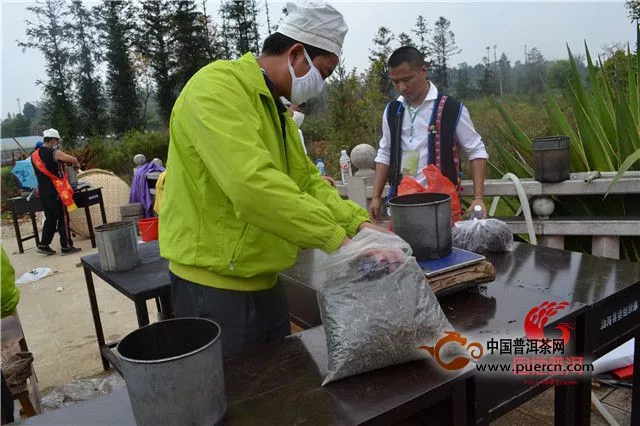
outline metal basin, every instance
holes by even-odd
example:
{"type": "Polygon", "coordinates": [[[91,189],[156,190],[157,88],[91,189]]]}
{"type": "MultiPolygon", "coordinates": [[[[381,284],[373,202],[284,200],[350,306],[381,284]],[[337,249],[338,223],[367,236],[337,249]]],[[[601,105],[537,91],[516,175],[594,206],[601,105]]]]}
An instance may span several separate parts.
{"type": "Polygon", "coordinates": [[[392,212],[391,216],[394,232],[410,245],[417,260],[430,260],[442,258],[450,254],[452,250],[451,215],[451,197],[445,194],[435,193],[417,193],[392,198],[389,202],[392,212]]]}

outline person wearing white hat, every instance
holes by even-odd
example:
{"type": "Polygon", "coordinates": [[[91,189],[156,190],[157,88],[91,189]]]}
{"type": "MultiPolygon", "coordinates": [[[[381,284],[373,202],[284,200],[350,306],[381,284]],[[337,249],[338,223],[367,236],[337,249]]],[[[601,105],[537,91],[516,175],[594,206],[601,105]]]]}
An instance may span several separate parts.
{"type": "Polygon", "coordinates": [[[287,2],[288,13],[275,33],[265,39],[261,55],[257,57],[249,53],[237,60],[212,62],[194,75],[182,91],[173,108],[170,126],[170,141],[162,205],[160,209],[159,239],[161,255],[169,260],[174,312],[178,316],[207,317],[221,324],[223,357],[227,357],[251,346],[284,337],[290,333],[287,300],[283,289],[278,283],[278,273],[294,265],[300,248],[319,248],[331,253],[348,242],[362,228],[372,226],[367,211],[350,201],[345,201],[320,175],[317,169],[304,153],[296,123],[279,98],[283,96],[292,103],[299,104],[321,94],[324,82],[337,66],[347,26],[340,12],[325,3],[287,2]]]}
{"type": "Polygon", "coordinates": [[[66,255],[78,252],[82,249],[74,247],[70,232],[68,210],[75,207],[73,200],[73,191],[65,177],[61,163],[68,163],[74,165],[79,165],[77,158],[65,153],[59,149],[60,137],[59,132],[51,127],[43,132],[43,145],[32,153],[31,158],[38,182],[39,196],[44,209],[45,219],[41,239],[37,247],[38,252],[47,255],[52,255],[56,253],[50,246],[57,230],[60,237],[61,254],[66,255]]]}

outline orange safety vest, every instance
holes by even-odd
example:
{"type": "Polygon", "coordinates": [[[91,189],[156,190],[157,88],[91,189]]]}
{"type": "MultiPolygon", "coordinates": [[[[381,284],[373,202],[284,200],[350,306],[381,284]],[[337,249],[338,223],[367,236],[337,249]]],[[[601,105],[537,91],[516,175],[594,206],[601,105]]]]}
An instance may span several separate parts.
{"type": "Polygon", "coordinates": [[[74,211],[77,207],[74,202],[73,195],[74,192],[68,180],[66,172],[63,172],[63,178],[56,176],[47,169],[46,166],[40,156],[38,148],[31,156],[32,162],[36,168],[51,180],[64,206],[66,207],[68,212],[74,211]]]}

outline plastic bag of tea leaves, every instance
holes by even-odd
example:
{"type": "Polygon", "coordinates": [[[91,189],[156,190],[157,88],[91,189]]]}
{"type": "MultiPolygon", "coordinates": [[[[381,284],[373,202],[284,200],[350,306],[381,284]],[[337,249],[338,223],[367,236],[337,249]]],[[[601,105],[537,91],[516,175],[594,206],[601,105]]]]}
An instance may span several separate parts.
{"type": "Polygon", "coordinates": [[[503,221],[496,219],[474,219],[456,222],[452,230],[452,238],[453,246],[480,254],[504,252],[509,250],[513,242],[513,235],[508,225],[503,221]]]}
{"type": "Polygon", "coordinates": [[[453,329],[429,285],[425,281],[424,274],[411,253],[409,245],[398,236],[365,229],[346,245],[329,257],[322,266],[326,279],[318,294],[319,307],[325,329],[328,352],[328,373],[322,385],[342,378],[393,365],[429,357],[427,352],[418,347],[422,345],[433,345],[445,332],[453,329]]]}

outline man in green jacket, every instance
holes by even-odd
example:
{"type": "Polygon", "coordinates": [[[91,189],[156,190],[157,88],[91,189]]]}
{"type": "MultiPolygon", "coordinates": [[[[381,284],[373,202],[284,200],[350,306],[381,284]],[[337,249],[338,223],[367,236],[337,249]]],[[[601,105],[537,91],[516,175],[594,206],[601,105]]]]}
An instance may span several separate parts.
{"type": "Polygon", "coordinates": [[[362,227],[372,227],[367,211],[341,197],[322,177],[304,153],[296,124],[279,99],[282,95],[297,104],[321,94],[324,80],[329,77],[337,65],[347,27],[341,14],[329,5],[288,2],[288,13],[276,32],[266,39],[260,57],[248,54],[235,61],[217,61],[203,68],[191,78],[182,91],[173,108],[170,126],[170,142],[159,232],[161,255],[170,261],[173,306],[177,316],[195,316],[213,319],[221,325],[223,357],[230,356],[248,347],[290,335],[286,295],[277,281],[277,274],[293,265],[301,248],[319,248],[329,254],[348,242],[362,227]]]}
{"type": "MultiPolygon", "coordinates": [[[[15,271],[4,249],[0,245],[0,316],[3,318],[14,313],[20,297],[20,292],[15,284],[15,271]]],[[[13,398],[3,374],[1,376],[1,389],[0,393],[1,397],[1,423],[6,424],[14,421],[13,410],[13,398]]]]}

